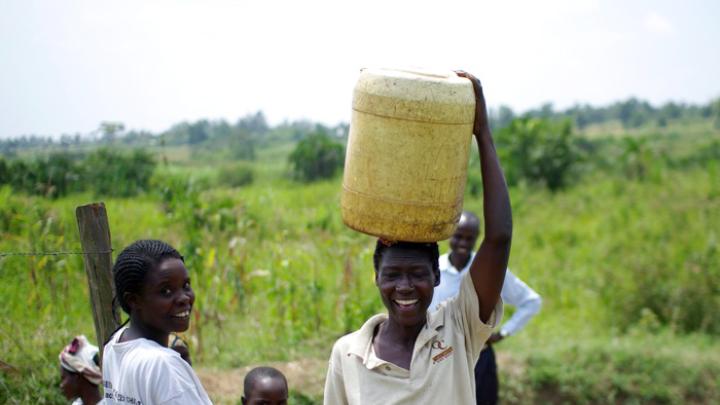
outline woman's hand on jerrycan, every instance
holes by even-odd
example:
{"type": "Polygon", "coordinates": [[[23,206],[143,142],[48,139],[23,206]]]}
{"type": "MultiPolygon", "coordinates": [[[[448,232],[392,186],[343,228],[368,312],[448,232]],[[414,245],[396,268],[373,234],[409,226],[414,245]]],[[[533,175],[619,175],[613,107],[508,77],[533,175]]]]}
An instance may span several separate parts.
{"type": "Polygon", "coordinates": [[[487,132],[489,135],[489,123],[488,121],[486,104],[481,83],[475,76],[467,72],[460,70],[454,72],[459,76],[470,80],[473,86],[476,104],[475,111],[475,116],[473,130],[474,135],[478,136],[483,135],[487,132]]]}

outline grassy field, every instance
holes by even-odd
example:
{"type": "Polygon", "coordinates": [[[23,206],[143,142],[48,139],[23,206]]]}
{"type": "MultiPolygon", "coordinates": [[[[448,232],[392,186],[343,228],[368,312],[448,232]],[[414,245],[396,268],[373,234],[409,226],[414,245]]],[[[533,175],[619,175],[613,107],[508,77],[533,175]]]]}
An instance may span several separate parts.
{"type": "MultiPolygon", "coordinates": [[[[629,176],[622,170],[579,169],[576,183],[558,194],[524,184],[511,189],[515,226],[510,268],[544,297],[543,311],[523,332],[498,346],[505,403],[712,403],[720,401],[720,315],[720,162],[712,160],[696,164],[671,164],[662,159],[669,152],[679,160],[720,138],[720,134],[703,127],[678,138],[673,127],[655,138],[641,134],[650,152],[643,176],[629,176]]],[[[285,158],[293,146],[287,142],[258,150],[253,185],[240,188],[208,187],[218,165],[190,159],[188,150],[172,149],[170,163],[156,171],[151,193],[131,199],[105,199],[115,253],[137,238],[161,238],[178,247],[187,259],[197,296],[195,317],[188,333],[196,366],[212,380],[218,371],[239,386],[241,377],[236,369],[253,364],[301,364],[307,369],[290,379],[298,402],[319,400],[324,364],[334,339],[359,327],[367,317],[383,309],[372,280],[372,239],[343,227],[339,210],[340,178],[306,185],[287,180],[285,158]]],[[[57,352],[76,334],[83,333],[95,340],[84,271],[78,255],[0,257],[0,403],[64,403],[58,392],[57,352]]],[[[6,187],[0,190],[0,252],[79,250],[74,207],[97,199],[89,194],[77,194],[51,201],[16,194],[6,187]]],[[[481,212],[481,197],[468,195],[464,207],[481,212]]]]}

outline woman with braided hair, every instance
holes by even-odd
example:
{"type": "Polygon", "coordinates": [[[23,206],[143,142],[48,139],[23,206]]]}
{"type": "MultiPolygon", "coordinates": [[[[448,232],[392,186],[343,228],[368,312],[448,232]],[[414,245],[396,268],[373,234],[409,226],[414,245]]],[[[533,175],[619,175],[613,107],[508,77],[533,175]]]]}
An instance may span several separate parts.
{"type": "Polygon", "coordinates": [[[104,348],[103,367],[104,404],[212,404],[192,368],[176,351],[167,348],[170,333],[186,331],[189,327],[190,315],[195,297],[190,284],[190,278],[182,256],[172,247],[164,242],[156,240],[139,240],[124,249],[119,255],[113,268],[113,274],[116,290],[116,298],[122,308],[129,316],[128,325],[116,331],[104,348]]]}

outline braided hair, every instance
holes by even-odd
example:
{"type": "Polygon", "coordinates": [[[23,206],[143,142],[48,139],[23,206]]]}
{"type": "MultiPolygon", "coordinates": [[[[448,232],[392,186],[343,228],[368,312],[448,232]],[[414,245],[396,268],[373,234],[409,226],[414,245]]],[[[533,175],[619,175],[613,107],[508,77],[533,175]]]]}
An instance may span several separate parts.
{"type": "Polygon", "coordinates": [[[159,240],[138,240],[124,249],[118,256],[112,269],[116,292],[116,299],[125,312],[130,316],[130,309],[125,299],[125,293],[140,293],[142,288],[143,283],[149,271],[156,268],[164,259],[173,258],[185,261],[178,251],[168,244],[159,240]]]}
{"type": "Polygon", "coordinates": [[[375,271],[378,273],[382,259],[382,256],[386,250],[390,248],[394,249],[409,250],[424,252],[428,257],[431,263],[433,273],[439,272],[439,251],[438,244],[434,242],[425,243],[407,242],[402,241],[389,244],[378,238],[373,256],[373,260],[375,271]]]}

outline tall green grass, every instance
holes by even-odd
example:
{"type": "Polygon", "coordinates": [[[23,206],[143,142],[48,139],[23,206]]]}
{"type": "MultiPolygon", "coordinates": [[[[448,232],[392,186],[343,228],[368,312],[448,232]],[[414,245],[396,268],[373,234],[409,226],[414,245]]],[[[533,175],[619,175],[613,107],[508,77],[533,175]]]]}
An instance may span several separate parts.
{"type": "MultiPolygon", "coordinates": [[[[720,179],[717,164],[652,166],[651,177],[624,178],[621,171],[595,172],[561,193],[521,185],[511,190],[515,228],[510,268],[544,297],[543,311],[522,333],[500,346],[516,353],[528,370],[507,380],[506,394],[543,401],[598,403],[620,401],[682,403],[681,397],[713,398],[707,382],[717,381],[717,367],[702,352],[720,352],[720,346],[709,338],[720,336],[720,259],[718,243],[720,224],[720,179]],[[677,359],[665,351],[645,348],[684,348],[677,359]],[[653,381],[642,379],[649,372],[653,381]],[[664,394],[660,385],[671,387],[664,394]]],[[[359,327],[368,316],[383,309],[372,280],[372,239],[343,227],[339,210],[340,179],[303,185],[280,179],[284,166],[261,162],[254,185],[238,188],[213,188],[213,168],[166,166],[156,173],[151,193],[132,199],[106,199],[115,254],[137,238],[160,238],[178,247],[187,259],[197,297],[194,317],[189,335],[196,365],[233,367],[252,363],[311,356],[326,357],[335,338],[359,327]]],[[[0,257],[0,359],[14,368],[0,371],[0,403],[62,403],[57,388],[57,353],[75,334],[83,333],[94,339],[85,275],[79,255],[30,257],[14,256],[0,257]]],[[[6,188],[0,190],[0,252],[79,250],[74,208],[94,199],[83,193],[51,201],[14,194],[6,188]]],[[[481,196],[468,193],[465,208],[481,212],[481,196]]],[[[280,147],[264,153],[282,156],[289,148],[280,147]]]]}

